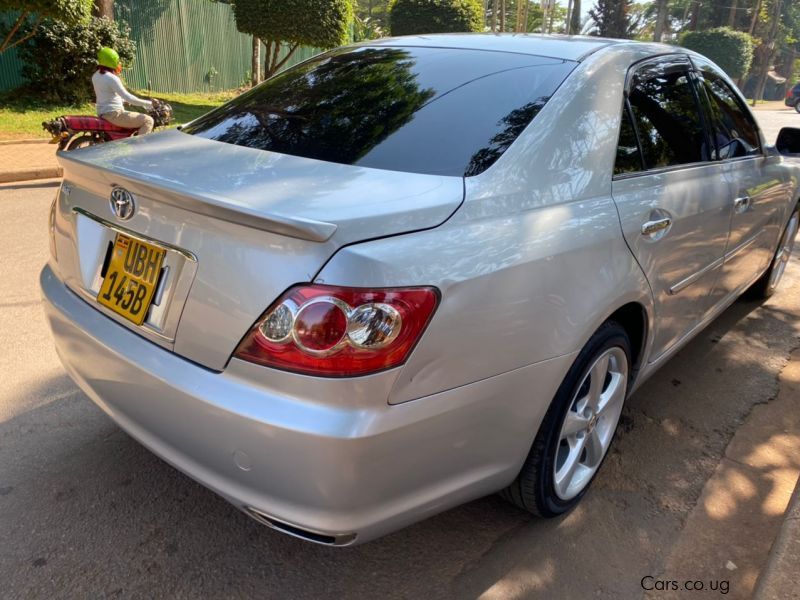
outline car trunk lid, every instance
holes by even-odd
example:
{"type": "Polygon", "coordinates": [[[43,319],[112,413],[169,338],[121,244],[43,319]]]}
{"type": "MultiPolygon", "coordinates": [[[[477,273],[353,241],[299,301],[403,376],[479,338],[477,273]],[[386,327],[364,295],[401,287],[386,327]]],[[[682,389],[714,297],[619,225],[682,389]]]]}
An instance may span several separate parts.
{"type": "Polygon", "coordinates": [[[171,131],[58,155],[66,174],[58,208],[65,224],[58,230],[59,266],[64,282],[103,312],[110,312],[95,302],[107,245],[121,231],[166,247],[171,276],[163,305],[153,309],[147,322],[141,328],[110,313],[109,317],[185,357],[213,369],[222,370],[240,339],[275,298],[295,283],[310,281],[337,249],[347,244],[441,225],[457,208],[463,199],[463,178],[397,172],[336,164],[241,147],[171,131]],[[136,211],[129,220],[122,221],[111,212],[110,193],[114,186],[122,186],[135,197],[136,211]]]}

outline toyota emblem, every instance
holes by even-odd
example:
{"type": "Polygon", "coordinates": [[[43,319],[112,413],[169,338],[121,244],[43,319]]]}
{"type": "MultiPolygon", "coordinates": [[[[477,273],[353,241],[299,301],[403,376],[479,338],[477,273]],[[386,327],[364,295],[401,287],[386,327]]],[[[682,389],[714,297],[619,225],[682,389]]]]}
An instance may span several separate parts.
{"type": "Polygon", "coordinates": [[[130,192],[123,188],[117,186],[112,189],[110,201],[111,210],[118,219],[123,220],[128,220],[133,216],[135,209],[134,197],[130,192]]]}

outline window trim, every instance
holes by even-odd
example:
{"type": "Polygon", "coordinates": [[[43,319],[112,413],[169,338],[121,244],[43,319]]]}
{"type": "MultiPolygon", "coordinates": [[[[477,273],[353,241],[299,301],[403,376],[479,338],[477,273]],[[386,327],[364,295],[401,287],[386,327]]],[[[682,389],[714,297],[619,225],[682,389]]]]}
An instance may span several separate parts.
{"type": "MultiPolygon", "coordinates": [[[[623,96],[623,110],[630,109],[629,93],[635,76],[639,71],[652,65],[664,62],[671,59],[679,63],[685,63],[694,98],[700,108],[701,122],[708,145],[711,141],[711,132],[707,122],[697,88],[698,82],[695,73],[695,67],[688,54],[676,52],[650,56],[635,62],[630,65],[626,74],[623,96]]],[[[658,175],[675,171],[724,163],[719,160],[698,161],[690,163],[686,163],[653,169],[646,168],[638,127],[631,110],[630,114],[639,147],[639,152],[643,170],[629,173],[614,174],[612,165],[612,181],[622,180],[651,175],[658,175]]],[[[750,159],[754,157],[742,157],[750,159]]]]}
{"type": "Polygon", "coordinates": [[[617,151],[620,146],[620,141],[622,134],[622,121],[626,114],[631,124],[636,142],[639,160],[640,171],[632,171],[625,173],[616,173],[616,153],[615,156],[615,161],[612,172],[613,178],[636,174],[646,171],[640,138],[638,128],[635,121],[627,94],[623,94],[623,100],[619,132],[617,142],[617,151]]]}
{"type": "MultiPolygon", "coordinates": [[[[714,76],[722,82],[732,94],[738,107],[751,122],[755,129],[758,140],[758,153],[746,156],[723,159],[712,161],[726,164],[745,160],[762,158],[766,156],[766,152],[763,133],[758,122],[743,99],[741,93],[735,85],[731,86],[726,77],[715,69],[709,62],[690,56],[689,58],[692,65],[697,87],[706,99],[707,105],[700,108],[704,112],[710,110],[712,100],[700,79],[704,71],[714,76]]],[[[713,128],[709,125],[708,132],[714,142],[714,147],[716,148],[716,138],[713,134],[713,128]]]]}

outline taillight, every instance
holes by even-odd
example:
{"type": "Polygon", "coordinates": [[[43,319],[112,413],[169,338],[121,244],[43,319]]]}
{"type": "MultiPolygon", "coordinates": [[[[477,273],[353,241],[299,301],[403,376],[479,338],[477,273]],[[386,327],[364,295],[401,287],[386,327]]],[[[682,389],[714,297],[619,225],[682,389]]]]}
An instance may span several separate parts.
{"type": "Polygon", "coordinates": [[[236,358],[268,366],[311,375],[336,377],[364,375],[397,366],[404,362],[425,329],[438,303],[438,293],[435,288],[423,287],[373,290],[320,285],[303,285],[292,288],[273,304],[242,340],[234,354],[236,358]]]}

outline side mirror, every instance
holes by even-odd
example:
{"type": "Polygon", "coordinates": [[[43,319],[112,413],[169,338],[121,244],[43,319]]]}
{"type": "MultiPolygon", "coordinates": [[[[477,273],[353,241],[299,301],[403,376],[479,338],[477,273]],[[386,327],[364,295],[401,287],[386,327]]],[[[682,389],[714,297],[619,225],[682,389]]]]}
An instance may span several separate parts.
{"type": "Polygon", "coordinates": [[[800,156],[800,128],[785,127],[781,129],[778,135],[776,143],[776,148],[778,152],[784,155],[795,156],[800,156]]]}

